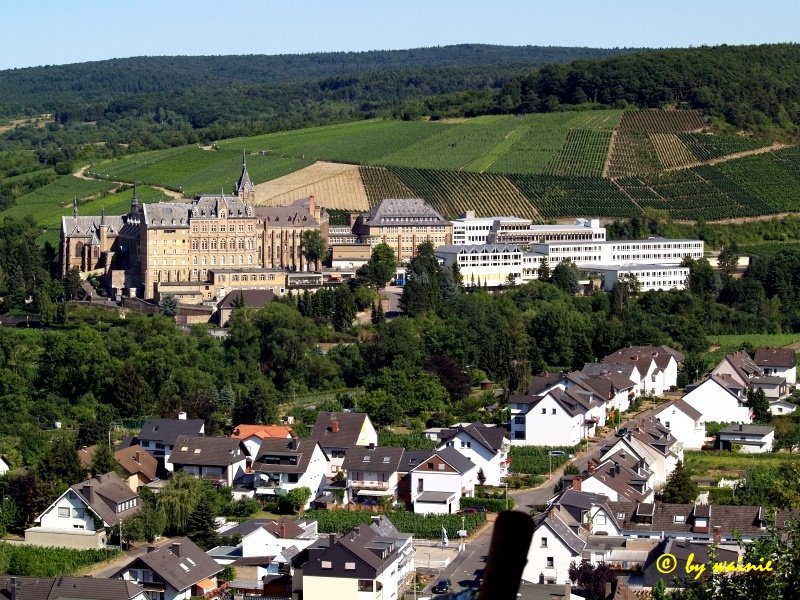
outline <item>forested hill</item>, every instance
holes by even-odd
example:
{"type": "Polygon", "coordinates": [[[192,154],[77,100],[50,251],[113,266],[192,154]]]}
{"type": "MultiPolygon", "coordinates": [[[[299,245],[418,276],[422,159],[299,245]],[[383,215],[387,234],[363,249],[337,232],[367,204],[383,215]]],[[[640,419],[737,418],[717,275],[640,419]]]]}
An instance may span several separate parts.
{"type": "Polygon", "coordinates": [[[708,115],[737,128],[758,132],[797,135],[800,122],[800,44],[774,44],[755,46],[724,46],[662,50],[623,55],[596,60],[579,60],[569,64],[545,66],[532,73],[515,78],[482,107],[476,108],[474,100],[465,103],[462,97],[444,109],[442,99],[428,107],[443,113],[524,113],[562,110],[568,105],[592,103],[619,107],[631,104],[644,109],[676,104],[703,110],[708,115]]]}
{"type": "Polygon", "coordinates": [[[393,70],[434,70],[513,66],[530,68],[552,63],[562,63],[580,59],[603,57],[634,50],[584,48],[580,47],[506,46],[465,44],[449,46],[386,51],[317,53],[286,55],[206,56],[171,56],[127,58],[56,66],[48,66],[0,71],[0,115],[17,115],[27,110],[55,112],[68,103],[142,94],[150,94],[192,89],[205,89],[234,85],[263,85],[336,78],[366,72],[393,70]]]}

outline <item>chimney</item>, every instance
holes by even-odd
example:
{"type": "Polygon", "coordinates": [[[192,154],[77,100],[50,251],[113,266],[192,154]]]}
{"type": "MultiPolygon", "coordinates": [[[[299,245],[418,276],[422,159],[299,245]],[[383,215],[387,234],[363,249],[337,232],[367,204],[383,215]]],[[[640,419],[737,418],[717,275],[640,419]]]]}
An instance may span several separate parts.
{"type": "Polygon", "coordinates": [[[156,546],[153,544],[148,544],[147,548],[147,552],[148,554],[155,551],[156,550],[156,546]]]}
{"type": "Polygon", "coordinates": [[[177,418],[180,420],[186,420],[187,418],[187,413],[184,411],[182,411],[178,413],[177,418]]]}
{"type": "Polygon", "coordinates": [[[10,600],[17,600],[18,596],[17,594],[18,590],[18,581],[16,577],[11,577],[9,580],[10,596],[10,600]]]}
{"type": "Polygon", "coordinates": [[[180,548],[181,544],[179,542],[175,542],[171,544],[170,548],[174,555],[178,557],[182,556],[181,555],[180,552],[180,548]]]}
{"type": "Polygon", "coordinates": [[[330,423],[331,432],[334,433],[338,433],[339,431],[339,424],[338,419],[334,418],[333,418],[330,423]]]}
{"type": "Polygon", "coordinates": [[[740,423],[739,426],[739,431],[742,431],[743,429],[743,424],[740,423]]]}
{"type": "Polygon", "coordinates": [[[720,544],[721,542],[721,527],[719,526],[713,526],[712,531],[713,529],[713,543],[716,544],[720,544]]]}
{"type": "Polygon", "coordinates": [[[567,582],[564,587],[564,600],[570,600],[571,598],[571,583],[567,582]]]}
{"type": "Polygon", "coordinates": [[[335,534],[331,533],[330,535],[329,533],[329,547],[333,547],[334,546],[336,541],[336,537],[335,534]]]}
{"type": "Polygon", "coordinates": [[[593,460],[588,463],[588,471],[590,475],[594,473],[596,469],[596,465],[593,460]]]}
{"type": "Polygon", "coordinates": [[[620,465],[618,462],[614,462],[614,472],[615,474],[619,474],[620,472],[620,465]]]}
{"type": "Polygon", "coordinates": [[[141,464],[140,457],[140,451],[136,450],[138,451],[135,451],[134,459],[136,463],[141,464]]]}
{"type": "Polygon", "coordinates": [[[280,538],[285,539],[286,537],[286,528],[285,523],[284,521],[280,521],[279,530],[279,534],[280,538]]]}
{"type": "Polygon", "coordinates": [[[572,489],[576,491],[581,491],[582,485],[582,477],[579,475],[575,475],[572,481],[572,489]]]}
{"type": "Polygon", "coordinates": [[[374,450],[375,448],[375,444],[371,442],[368,445],[368,449],[370,450],[374,450]]]}
{"type": "Polygon", "coordinates": [[[92,485],[84,485],[81,492],[82,494],[89,504],[92,504],[94,501],[94,493],[92,485]]]}

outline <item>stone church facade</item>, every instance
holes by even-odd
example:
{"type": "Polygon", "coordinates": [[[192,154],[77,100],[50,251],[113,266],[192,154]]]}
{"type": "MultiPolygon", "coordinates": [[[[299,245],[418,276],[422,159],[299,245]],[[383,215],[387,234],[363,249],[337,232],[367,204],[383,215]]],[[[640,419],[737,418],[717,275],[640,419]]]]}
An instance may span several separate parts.
{"type": "Polygon", "coordinates": [[[135,188],[129,213],[119,216],[78,216],[76,208],[72,217],[62,217],[60,252],[62,275],[76,266],[83,276],[99,275],[112,293],[158,301],[162,294],[173,294],[183,303],[211,302],[220,299],[233,289],[267,289],[279,294],[285,293],[288,272],[313,270],[303,257],[301,237],[304,231],[317,230],[328,240],[328,215],[312,197],[300,200],[289,206],[271,207],[254,207],[255,187],[250,179],[245,159],[241,174],[232,195],[198,195],[190,202],[161,202],[139,206],[135,188]]]}

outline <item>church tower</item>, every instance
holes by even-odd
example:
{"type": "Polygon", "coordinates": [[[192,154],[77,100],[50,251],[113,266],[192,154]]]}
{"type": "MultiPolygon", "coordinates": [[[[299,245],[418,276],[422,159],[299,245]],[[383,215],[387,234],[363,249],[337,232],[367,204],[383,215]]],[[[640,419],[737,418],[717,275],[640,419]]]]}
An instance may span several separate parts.
{"type": "Polygon", "coordinates": [[[236,194],[245,204],[252,204],[255,200],[255,187],[251,180],[247,169],[246,152],[243,152],[243,165],[241,174],[236,186],[236,194]]]}

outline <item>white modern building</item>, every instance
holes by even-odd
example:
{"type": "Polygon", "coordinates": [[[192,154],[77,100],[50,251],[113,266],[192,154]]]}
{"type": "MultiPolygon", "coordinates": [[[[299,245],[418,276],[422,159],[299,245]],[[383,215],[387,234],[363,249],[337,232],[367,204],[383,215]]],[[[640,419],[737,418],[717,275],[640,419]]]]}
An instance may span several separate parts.
{"type": "Polygon", "coordinates": [[[601,288],[606,291],[612,291],[621,278],[634,276],[639,283],[641,292],[656,290],[685,289],[688,280],[690,269],[679,265],[651,264],[597,265],[586,264],[580,268],[588,275],[600,277],[601,288]]]}
{"type": "Polygon", "coordinates": [[[467,211],[463,217],[451,221],[453,228],[453,245],[486,244],[490,234],[500,232],[522,232],[529,231],[532,226],[532,220],[513,216],[489,217],[476,217],[474,211],[467,211]]]}

